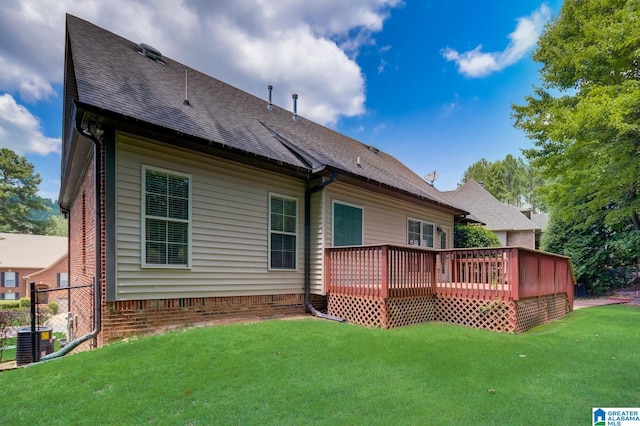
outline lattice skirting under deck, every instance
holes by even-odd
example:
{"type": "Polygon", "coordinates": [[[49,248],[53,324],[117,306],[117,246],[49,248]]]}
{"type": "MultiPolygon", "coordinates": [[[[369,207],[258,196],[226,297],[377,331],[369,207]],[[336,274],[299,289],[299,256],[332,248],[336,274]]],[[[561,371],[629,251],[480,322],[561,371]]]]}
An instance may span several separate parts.
{"type": "Polygon", "coordinates": [[[516,333],[524,332],[534,327],[563,317],[569,312],[570,308],[567,296],[565,293],[553,295],[523,299],[516,302],[517,320],[516,333]]]}
{"type": "Polygon", "coordinates": [[[421,297],[390,298],[386,300],[386,304],[388,311],[388,321],[387,328],[393,328],[426,322],[436,321],[436,299],[432,296],[425,296],[421,297]]]}
{"type": "Polygon", "coordinates": [[[387,324],[386,307],[382,298],[349,296],[337,294],[330,294],[328,298],[328,314],[343,318],[348,322],[371,327],[387,328],[387,324]]]}
{"type": "Polygon", "coordinates": [[[332,315],[343,318],[349,322],[371,327],[384,328],[392,328],[436,320],[435,300],[432,296],[424,297],[412,297],[384,299],[377,297],[349,296],[337,294],[330,294],[328,298],[328,312],[332,315]]]}
{"type": "Polygon", "coordinates": [[[441,322],[456,324],[475,328],[501,332],[511,332],[515,331],[515,321],[509,321],[515,318],[516,312],[514,303],[500,300],[467,299],[463,298],[445,298],[436,298],[437,320],[441,322]]]}
{"type": "Polygon", "coordinates": [[[563,317],[571,309],[566,294],[554,295],[525,299],[516,302],[511,301],[437,297],[392,298],[386,299],[373,297],[351,296],[336,294],[328,294],[328,313],[343,318],[349,322],[371,327],[392,328],[425,322],[436,321],[500,332],[524,332],[534,327],[563,317]]]}

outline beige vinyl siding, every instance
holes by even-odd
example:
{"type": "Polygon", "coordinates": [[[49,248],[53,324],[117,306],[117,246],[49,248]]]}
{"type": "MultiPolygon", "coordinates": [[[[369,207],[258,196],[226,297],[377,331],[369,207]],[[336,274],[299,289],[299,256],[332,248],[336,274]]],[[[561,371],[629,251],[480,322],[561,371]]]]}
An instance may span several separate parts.
{"type": "Polygon", "coordinates": [[[323,191],[312,194],[311,199],[311,231],[310,280],[310,292],[314,294],[325,294],[323,281],[324,273],[324,251],[325,241],[323,229],[323,224],[325,221],[325,215],[326,211],[324,207],[323,198],[323,191]]]}
{"type": "MultiPolygon", "coordinates": [[[[345,202],[361,206],[363,210],[363,219],[364,223],[363,240],[364,245],[389,243],[399,245],[407,245],[407,219],[411,218],[433,223],[434,227],[441,226],[453,228],[453,216],[445,213],[355,187],[336,182],[326,188],[324,195],[324,204],[327,211],[331,212],[332,201],[345,202]]],[[[331,247],[332,226],[330,214],[328,214],[325,223],[326,224],[324,237],[327,242],[327,247],[331,247]]]]}
{"type": "Polygon", "coordinates": [[[116,295],[118,300],[134,300],[187,297],[234,296],[302,293],[304,278],[304,218],[302,206],[304,201],[304,183],[296,179],[233,162],[176,149],[160,143],[145,140],[117,133],[117,274],[116,295]],[[143,164],[187,174],[192,177],[192,265],[190,269],[145,268],[141,267],[141,168],[143,164]],[[298,202],[297,257],[297,271],[268,270],[268,214],[270,193],[296,198],[298,202]]]}
{"type": "MultiPolygon", "coordinates": [[[[363,210],[363,245],[369,245],[382,244],[407,245],[407,218],[417,219],[434,224],[434,237],[438,248],[440,242],[435,229],[439,226],[450,229],[447,238],[448,247],[453,247],[453,236],[451,231],[454,225],[453,215],[421,206],[342,183],[338,181],[327,186],[322,193],[322,207],[312,203],[312,216],[317,215],[324,225],[324,230],[318,238],[324,240],[325,247],[332,247],[332,202],[336,201],[361,206],[363,210]]],[[[312,274],[311,289],[313,293],[324,294],[326,291],[323,280],[323,273],[312,274]]],[[[321,261],[323,266],[312,265],[312,271],[322,271],[324,266],[324,258],[313,256],[313,262],[321,261]]]]}

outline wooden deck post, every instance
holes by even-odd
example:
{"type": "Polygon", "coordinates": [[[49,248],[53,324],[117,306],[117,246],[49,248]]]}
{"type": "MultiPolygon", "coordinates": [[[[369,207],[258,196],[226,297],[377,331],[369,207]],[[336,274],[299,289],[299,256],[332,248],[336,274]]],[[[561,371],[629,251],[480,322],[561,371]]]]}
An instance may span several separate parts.
{"type": "Polygon", "coordinates": [[[381,255],[381,270],[382,274],[381,279],[381,289],[380,296],[384,299],[388,298],[389,271],[388,265],[389,265],[388,261],[389,247],[388,245],[383,245],[381,255]]]}
{"type": "Polygon", "coordinates": [[[325,249],[325,272],[324,276],[325,286],[325,291],[327,292],[331,292],[331,252],[329,249],[325,249]]]}
{"type": "Polygon", "coordinates": [[[443,252],[437,253],[435,251],[429,253],[432,264],[431,266],[432,270],[431,277],[431,294],[436,297],[437,291],[437,278],[439,273],[438,268],[438,264],[443,265],[445,261],[443,252]],[[438,262],[438,255],[441,261],[438,262]]]}
{"type": "Polygon", "coordinates": [[[518,301],[519,299],[520,276],[519,275],[520,271],[519,266],[519,252],[517,248],[512,248],[510,251],[509,272],[510,290],[510,298],[514,301],[518,301]]]}

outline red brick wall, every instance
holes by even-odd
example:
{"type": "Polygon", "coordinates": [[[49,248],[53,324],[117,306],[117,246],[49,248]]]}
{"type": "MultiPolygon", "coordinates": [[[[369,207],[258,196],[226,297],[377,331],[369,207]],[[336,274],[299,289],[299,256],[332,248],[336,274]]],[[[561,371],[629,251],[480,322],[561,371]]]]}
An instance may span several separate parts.
{"type": "Polygon", "coordinates": [[[28,268],[0,268],[0,272],[18,272],[18,278],[17,287],[0,287],[0,293],[18,293],[19,295],[18,299],[25,297],[30,297],[29,292],[29,286],[27,282],[24,278],[28,275],[38,271],[38,269],[28,268]]]}
{"type": "MultiPolygon", "coordinates": [[[[69,213],[69,286],[79,286],[93,283],[95,272],[96,217],[95,200],[95,169],[92,160],[83,177],[82,184],[71,206],[69,213]]],[[[93,313],[92,292],[86,291],[71,291],[69,303],[69,311],[79,318],[75,325],[75,339],[93,331],[93,313]]],[[[86,350],[89,344],[83,344],[86,350]]]]}
{"type": "Polygon", "coordinates": [[[268,318],[274,316],[296,315],[303,314],[305,310],[303,294],[289,294],[285,295],[189,298],[133,301],[121,301],[108,303],[102,315],[102,342],[106,343],[133,335],[145,334],[188,325],[216,320],[239,318],[268,318]]]}

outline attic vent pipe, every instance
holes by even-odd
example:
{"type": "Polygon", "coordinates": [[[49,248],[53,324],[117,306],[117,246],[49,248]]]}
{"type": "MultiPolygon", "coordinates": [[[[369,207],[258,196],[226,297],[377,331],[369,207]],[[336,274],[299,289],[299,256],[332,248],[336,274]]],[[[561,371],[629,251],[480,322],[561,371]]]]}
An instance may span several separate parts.
{"type": "Polygon", "coordinates": [[[188,98],[188,71],[189,70],[185,69],[185,98],[183,102],[184,105],[189,106],[190,106],[190,102],[188,98]]]}
{"type": "Polygon", "coordinates": [[[292,117],[293,120],[297,122],[298,122],[297,108],[297,104],[298,94],[292,94],[293,104],[293,111],[294,115],[292,117]]]}
{"type": "Polygon", "coordinates": [[[273,110],[272,97],[272,91],[273,87],[272,85],[268,85],[268,98],[269,102],[266,109],[273,110]]]}
{"type": "Polygon", "coordinates": [[[154,60],[163,64],[165,63],[161,60],[163,59],[161,52],[157,49],[144,43],[141,43],[138,45],[140,49],[139,53],[144,56],[148,57],[154,60]]]}

